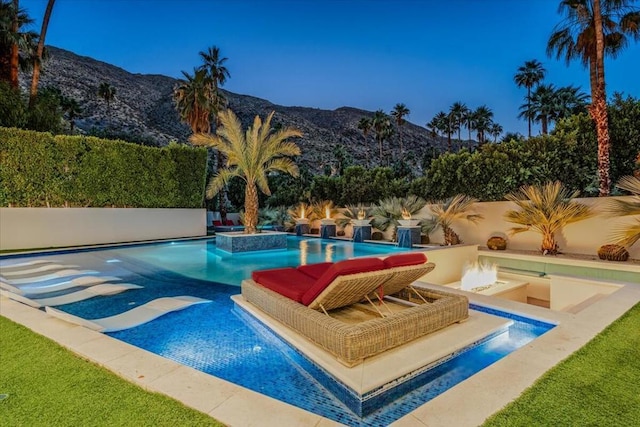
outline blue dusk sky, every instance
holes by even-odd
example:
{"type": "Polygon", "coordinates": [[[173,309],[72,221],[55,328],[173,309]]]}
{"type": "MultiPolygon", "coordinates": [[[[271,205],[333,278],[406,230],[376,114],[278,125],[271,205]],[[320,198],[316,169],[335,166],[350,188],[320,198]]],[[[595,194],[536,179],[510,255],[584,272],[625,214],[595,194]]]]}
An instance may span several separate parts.
{"type": "MultiPolygon", "coordinates": [[[[439,110],[447,111],[453,102],[462,101],[471,109],[485,104],[495,112],[494,119],[506,130],[526,134],[527,123],[516,118],[527,90],[514,86],[513,76],[525,60],[539,59],[548,71],[545,81],[559,86],[574,85],[589,93],[588,71],[579,63],[570,64],[546,56],[546,43],[555,26],[563,18],[557,13],[558,0],[244,0],[56,0],[45,43],[116,65],[133,73],[154,74],[181,77],[181,69],[190,72],[201,63],[198,53],[213,45],[220,47],[231,76],[224,88],[234,92],[263,98],[280,105],[333,109],[344,106],[389,112],[396,103],[404,103],[412,111],[407,120],[423,127],[439,110]]],[[[640,43],[633,43],[615,59],[608,58],[605,70],[609,97],[615,91],[640,98],[640,43]]],[[[21,0],[20,5],[36,20],[32,29],[39,31],[47,0],[21,0]]]]}

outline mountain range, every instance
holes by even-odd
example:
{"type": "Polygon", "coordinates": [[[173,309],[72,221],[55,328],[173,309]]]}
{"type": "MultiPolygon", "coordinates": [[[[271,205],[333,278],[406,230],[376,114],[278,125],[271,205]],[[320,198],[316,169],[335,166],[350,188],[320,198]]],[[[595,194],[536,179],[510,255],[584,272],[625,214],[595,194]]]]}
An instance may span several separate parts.
{"type": "MultiPolygon", "coordinates": [[[[171,141],[186,142],[191,132],[190,128],[180,121],[171,95],[179,80],[167,76],[146,74],[134,74],[116,66],[49,45],[49,56],[43,67],[40,83],[41,87],[56,86],[65,96],[76,99],[83,112],[75,121],[76,128],[83,133],[105,130],[111,130],[121,134],[137,135],[147,139],[153,139],[157,145],[166,145],[171,141]],[[98,96],[98,88],[104,81],[116,89],[115,98],[108,103],[98,96]]],[[[315,174],[336,163],[335,148],[342,146],[356,164],[369,165],[380,164],[379,148],[371,131],[366,140],[357,126],[361,117],[371,117],[373,112],[345,106],[332,110],[295,106],[281,106],[253,96],[238,94],[223,90],[229,106],[246,126],[258,115],[264,116],[275,110],[274,122],[299,129],[304,136],[295,142],[300,146],[302,154],[298,162],[307,165],[315,174]]],[[[414,159],[409,165],[414,169],[420,169],[420,160],[424,154],[442,150],[446,144],[445,138],[435,137],[425,128],[406,122],[402,127],[402,138],[404,149],[403,161],[414,159]]],[[[383,146],[383,163],[389,163],[390,158],[401,158],[397,132],[383,146]]]]}

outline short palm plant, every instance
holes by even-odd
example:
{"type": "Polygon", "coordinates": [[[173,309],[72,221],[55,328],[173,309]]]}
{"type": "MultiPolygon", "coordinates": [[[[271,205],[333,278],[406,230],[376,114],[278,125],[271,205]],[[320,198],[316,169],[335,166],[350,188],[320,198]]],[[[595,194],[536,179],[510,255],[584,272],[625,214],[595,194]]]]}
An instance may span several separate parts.
{"type": "Polygon", "coordinates": [[[414,195],[403,198],[392,197],[381,200],[378,204],[373,207],[371,212],[372,218],[372,225],[379,230],[385,231],[391,227],[393,231],[392,240],[396,241],[397,227],[399,224],[399,220],[403,218],[403,212],[407,212],[413,215],[417,214],[425,205],[426,203],[423,199],[414,195]]]}
{"type": "Polygon", "coordinates": [[[626,176],[621,178],[616,187],[628,191],[634,196],[631,200],[611,200],[607,208],[607,212],[612,216],[618,217],[623,216],[635,216],[635,221],[621,225],[614,230],[615,243],[628,248],[640,240],[640,178],[633,176],[626,176]]]}
{"type": "Polygon", "coordinates": [[[279,229],[282,231],[286,229],[291,220],[288,210],[285,206],[280,206],[272,208],[266,208],[261,210],[261,215],[259,216],[264,216],[266,224],[270,224],[274,226],[274,229],[279,229]]]}
{"type": "Polygon", "coordinates": [[[339,227],[343,228],[350,224],[354,221],[360,219],[369,219],[371,212],[372,208],[370,206],[362,205],[351,205],[346,207],[341,211],[341,215],[336,219],[336,223],[339,227]]]}
{"type": "Polygon", "coordinates": [[[555,233],[560,230],[566,225],[586,219],[593,215],[591,208],[586,205],[572,200],[578,195],[579,191],[571,192],[563,186],[560,181],[546,183],[542,186],[523,186],[517,191],[506,196],[506,199],[515,203],[520,210],[508,210],[503,217],[508,221],[522,226],[509,229],[511,235],[531,230],[541,233],[543,238],[540,250],[543,254],[557,254],[559,249],[558,245],[555,239],[555,233]]]}
{"type": "Polygon", "coordinates": [[[291,219],[295,221],[301,219],[307,219],[311,221],[317,219],[316,213],[312,208],[312,206],[304,202],[300,202],[300,203],[292,207],[287,211],[291,219]]]}
{"type": "Polygon", "coordinates": [[[324,200],[322,201],[315,202],[311,205],[311,209],[315,218],[318,219],[330,218],[334,218],[338,215],[339,211],[331,200],[324,200]]]}
{"type": "Polygon", "coordinates": [[[469,196],[459,194],[443,202],[434,204],[430,206],[430,210],[433,216],[432,220],[436,227],[441,227],[444,235],[444,245],[456,245],[462,243],[460,237],[452,228],[453,222],[460,219],[464,219],[471,222],[476,223],[484,218],[481,214],[476,213],[473,210],[474,205],[478,200],[469,196]]]}
{"type": "Polygon", "coordinates": [[[257,115],[252,125],[244,132],[238,117],[228,109],[220,112],[218,116],[221,124],[217,129],[215,135],[203,134],[194,134],[190,139],[194,144],[214,147],[227,158],[226,166],[218,171],[209,182],[207,189],[207,197],[211,198],[221,190],[234,177],[241,177],[246,182],[245,195],[245,234],[253,234],[257,232],[258,218],[258,189],[267,195],[271,194],[268,184],[267,176],[270,171],[281,171],[295,176],[299,175],[298,167],[289,156],[300,155],[300,149],[296,144],[288,141],[289,138],[298,137],[302,135],[300,131],[292,128],[282,128],[276,131],[272,128],[271,123],[274,113],[270,113],[264,122],[257,115]]]}

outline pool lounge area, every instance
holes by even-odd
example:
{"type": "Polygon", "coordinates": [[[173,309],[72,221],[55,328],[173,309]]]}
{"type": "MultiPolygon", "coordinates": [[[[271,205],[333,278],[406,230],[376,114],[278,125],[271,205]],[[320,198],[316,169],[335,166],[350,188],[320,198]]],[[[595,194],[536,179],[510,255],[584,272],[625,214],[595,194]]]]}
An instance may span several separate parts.
{"type": "MultiPolygon", "coordinates": [[[[516,396],[542,373],[586,342],[640,299],[637,287],[626,286],[576,314],[549,311],[542,308],[479,295],[470,296],[472,303],[559,324],[551,331],[397,420],[393,425],[418,425],[422,422],[429,425],[449,425],[455,420],[456,425],[476,425],[516,396]],[[460,403],[454,412],[441,409],[453,404],[465,394],[473,396],[474,406],[468,408],[468,413],[462,412],[470,405],[460,403]],[[489,384],[499,387],[496,393],[482,393],[489,384]],[[513,381],[505,384],[505,375],[513,381]]],[[[228,424],[235,425],[252,423],[251,413],[260,425],[269,425],[266,419],[271,411],[278,408],[272,424],[279,425],[288,420],[287,424],[304,425],[333,425],[332,421],[191,369],[101,334],[51,318],[42,312],[33,310],[2,298],[3,315],[50,337],[86,357],[97,362],[147,388],[167,394],[228,424]],[[175,381],[176,375],[188,376],[187,384],[175,381]]]]}

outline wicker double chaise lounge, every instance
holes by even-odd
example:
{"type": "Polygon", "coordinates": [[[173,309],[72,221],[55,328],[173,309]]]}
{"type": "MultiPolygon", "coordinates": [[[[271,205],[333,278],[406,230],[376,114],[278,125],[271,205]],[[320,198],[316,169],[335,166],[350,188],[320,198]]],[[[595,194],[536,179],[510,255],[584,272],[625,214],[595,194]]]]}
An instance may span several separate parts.
{"type": "Polygon", "coordinates": [[[321,263],[291,268],[255,271],[250,279],[242,281],[242,295],[245,300],[334,355],[345,366],[354,366],[367,358],[468,318],[468,300],[464,296],[435,290],[414,288],[411,284],[435,268],[422,252],[388,256],[384,259],[376,258],[359,258],[332,263],[321,263]]]}

